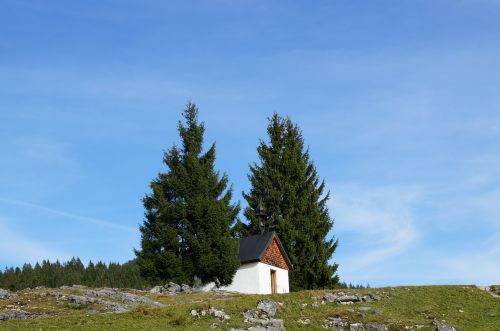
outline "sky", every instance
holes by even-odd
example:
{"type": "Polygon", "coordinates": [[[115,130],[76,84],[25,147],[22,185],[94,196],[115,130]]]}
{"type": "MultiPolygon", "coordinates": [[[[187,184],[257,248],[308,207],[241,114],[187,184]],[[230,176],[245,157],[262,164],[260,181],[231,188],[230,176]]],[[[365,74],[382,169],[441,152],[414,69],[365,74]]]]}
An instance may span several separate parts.
{"type": "Polygon", "coordinates": [[[339,264],[338,274],[343,281],[374,286],[437,284],[500,284],[500,0],[382,0],[378,1],[340,0],[297,1],[233,0],[162,1],[158,0],[43,1],[3,0],[0,5],[0,269],[46,259],[63,261],[77,255],[81,260],[126,262],[134,257],[133,248],[141,248],[138,228],[145,214],[141,201],[158,172],[167,170],[162,163],[163,152],[179,141],[177,123],[188,100],[196,103],[206,127],[205,148],[216,142],[218,170],[227,173],[234,189],[234,201],[247,206],[240,192],[249,190],[248,165],[258,160],[256,149],[259,139],[266,139],[267,118],[276,112],[299,124],[313,161],[331,193],[329,208],[334,224],[330,234],[340,241],[331,261],[339,264]]]}

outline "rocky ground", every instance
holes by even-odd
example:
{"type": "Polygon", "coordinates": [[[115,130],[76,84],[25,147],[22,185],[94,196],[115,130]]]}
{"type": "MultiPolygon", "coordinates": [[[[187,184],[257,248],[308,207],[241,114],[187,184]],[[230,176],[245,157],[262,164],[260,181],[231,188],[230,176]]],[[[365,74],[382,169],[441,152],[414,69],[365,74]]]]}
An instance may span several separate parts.
{"type": "Polygon", "coordinates": [[[39,288],[22,290],[16,293],[0,289],[0,329],[24,328],[29,329],[39,329],[64,327],[70,329],[111,329],[115,330],[143,328],[163,330],[168,329],[193,330],[213,329],[239,331],[248,330],[256,331],[313,330],[325,329],[359,331],[406,330],[431,330],[446,331],[475,329],[500,330],[500,301],[492,290],[486,292],[473,287],[407,287],[344,291],[304,291],[284,295],[262,296],[251,296],[221,291],[206,293],[197,292],[187,285],[169,283],[163,286],[157,286],[148,291],[107,288],[90,288],[78,285],[66,286],[56,289],[39,288]],[[473,318],[486,319],[478,324],[470,323],[473,318]],[[480,325],[469,329],[468,325],[480,325]]]}
{"type": "Polygon", "coordinates": [[[14,293],[7,290],[0,289],[0,321],[17,320],[23,320],[31,318],[36,318],[56,316],[68,309],[79,310],[86,314],[119,313],[127,312],[140,305],[152,307],[163,307],[164,305],[144,295],[148,292],[142,291],[133,291],[133,293],[111,288],[106,288],[92,289],[79,285],[73,285],[72,287],[64,286],[58,289],[47,289],[40,287],[33,289],[28,289],[14,293]]]}

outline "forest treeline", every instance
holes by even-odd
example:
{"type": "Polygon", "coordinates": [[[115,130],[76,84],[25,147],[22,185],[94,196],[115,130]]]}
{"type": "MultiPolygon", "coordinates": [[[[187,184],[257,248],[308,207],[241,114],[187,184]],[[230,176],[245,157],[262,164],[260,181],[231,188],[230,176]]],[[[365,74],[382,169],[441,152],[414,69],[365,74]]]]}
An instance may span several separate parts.
{"type": "Polygon", "coordinates": [[[107,264],[103,262],[94,263],[91,261],[85,266],[79,258],[74,258],[69,261],[62,263],[58,261],[54,262],[47,260],[37,263],[33,266],[28,263],[21,268],[7,268],[3,271],[0,271],[0,288],[16,291],[22,289],[40,286],[51,288],[56,288],[65,285],[69,286],[76,284],[92,287],[106,287],[127,288],[142,289],[151,286],[140,274],[138,266],[133,260],[123,264],[111,262],[107,264]]]}
{"type": "MultiPolygon", "coordinates": [[[[74,258],[69,261],[61,263],[60,261],[52,262],[45,260],[33,266],[27,262],[23,267],[7,268],[0,272],[0,288],[16,291],[27,288],[34,288],[39,286],[43,286],[49,288],[56,288],[64,285],[71,286],[75,284],[93,287],[105,287],[122,288],[145,289],[158,284],[151,284],[144,278],[140,274],[139,268],[134,259],[123,264],[111,262],[107,264],[102,262],[93,263],[91,260],[86,267],[79,258],[74,258]]],[[[344,282],[339,282],[334,288],[365,288],[370,286],[348,284],[344,282]]]]}

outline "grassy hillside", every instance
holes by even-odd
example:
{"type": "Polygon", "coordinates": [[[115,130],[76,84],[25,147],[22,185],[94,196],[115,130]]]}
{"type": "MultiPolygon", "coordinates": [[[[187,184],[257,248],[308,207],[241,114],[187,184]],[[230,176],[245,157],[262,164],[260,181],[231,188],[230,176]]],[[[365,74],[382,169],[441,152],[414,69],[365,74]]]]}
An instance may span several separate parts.
{"type": "MultiPolygon", "coordinates": [[[[345,320],[364,323],[375,321],[385,324],[392,330],[418,329],[423,330],[436,330],[432,323],[434,319],[442,320],[459,330],[500,330],[500,299],[482,290],[467,286],[423,286],[419,287],[402,287],[356,290],[343,290],[363,294],[374,293],[381,297],[379,301],[357,303],[346,305],[325,302],[321,303],[323,295],[338,292],[342,290],[305,291],[281,295],[270,295],[266,296],[233,294],[225,295],[214,293],[196,293],[174,296],[150,294],[146,292],[132,291],[128,292],[144,295],[166,306],[159,308],[142,305],[137,306],[127,313],[99,313],[101,308],[91,304],[75,306],[47,294],[52,290],[43,289],[19,291],[17,296],[6,300],[0,300],[0,312],[19,308],[25,311],[49,315],[47,317],[16,321],[8,321],[0,322],[0,330],[57,330],[62,329],[85,330],[208,330],[211,326],[221,330],[227,330],[233,327],[247,328],[251,325],[245,325],[241,312],[255,307],[260,299],[267,297],[279,303],[276,318],[283,319],[287,330],[324,330],[325,319],[329,317],[341,317],[345,320]],[[232,318],[222,322],[211,316],[194,317],[189,313],[193,309],[206,308],[210,306],[224,310],[232,318]],[[309,319],[310,324],[304,326],[299,320],[309,319]]],[[[79,294],[80,289],[71,288],[57,291],[67,294],[79,294]]]]}

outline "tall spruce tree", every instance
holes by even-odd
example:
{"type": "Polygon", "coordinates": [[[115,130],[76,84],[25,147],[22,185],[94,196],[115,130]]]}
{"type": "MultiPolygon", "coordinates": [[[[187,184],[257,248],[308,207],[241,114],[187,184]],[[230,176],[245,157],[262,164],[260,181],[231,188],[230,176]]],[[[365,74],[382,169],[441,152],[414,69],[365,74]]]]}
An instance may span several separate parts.
{"type": "Polygon", "coordinates": [[[329,198],[329,192],[325,193],[325,182],[319,180],[316,168],[310,159],[308,151],[304,146],[304,140],[300,129],[288,118],[283,118],[275,114],[269,120],[267,131],[269,138],[269,144],[261,140],[257,149],[260,161],[250,166],[249,179],[252,187],[248,193],[242,193],[249,206],[243,211],[250,224],[238,223],[235,227],[236,232],[242,235],[257,234],[262,231],[259,225],[259,220],[255,212],[260,201],[266,209],[268,216],[264,224],[265,230],[273,230],[277,232],[289,256],[294,267],[290,272],[290,286],[292,290],[321,288],[333,286],[338,283],[337,264],[329,264],[328,261],[336,249],[338,241],[326,238],[333,225],[326,203],[329,198]]]}
{"type": "Polygon", "coordinates": [[[229,285],[239,265],[238,257],[238,241],[232,238],[230,232],[239,212],[239,204],[231,204],[232,188],[227,189],[228,177],[214,170],[214,165],[216,153],[214,144],[203,154],[204,123],[197,123],[198,108],[190,102],[183,113],[185,124],[179,122],[178,130],[182,140],[182,147],[173,146],[169,151],[165,152],[163,161],[168,168],[168,172],[159,174],[150,184],[152,192],[142,200],[146,210],[144,222],[140,229],[142,235],[140,251],[135,251],[142,275],[154,282],[166,281],[166,280],[191,284],[198,278],[203,283],[214,281],[221,285],[229,285]]]}

